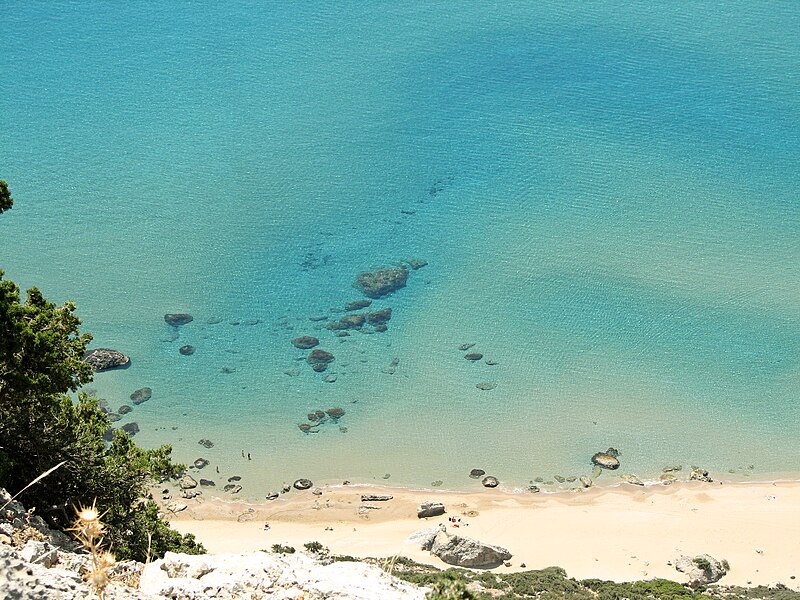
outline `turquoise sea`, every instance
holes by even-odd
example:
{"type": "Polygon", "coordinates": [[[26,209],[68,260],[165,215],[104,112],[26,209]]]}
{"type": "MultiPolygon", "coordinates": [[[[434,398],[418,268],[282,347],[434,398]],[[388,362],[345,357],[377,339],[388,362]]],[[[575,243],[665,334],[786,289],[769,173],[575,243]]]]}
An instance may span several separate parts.
{"type": "Polygon", "coordinates": [[[74,300],[95,347],[112,347],[132,356],[130,369],[99,373],[91,387],[116,410],[137,387],[150,386],[154,396],[116,424],[137,421],[143,446],[173,443],[175,456],[187,464],[202,456],[212,462],[201,474],[223,484],[229,475],[242,475],[243,496],[255,497],[302,476],[319,483],[349,481],[460,489],[480,486],[466,474],[481,467],[511,489],[525,487],[532,478],[587,474],[591,454],[613,446],[621,451],[622,472],[654,478],[666,464],[701,465],[722,479],[796,477],[800,474],[800,4],[796,2],[359,2],[8,2],[3,2],[0,178],[9,181],[16,203],[0,220],[0,269],[24,287],[36,285],[53,301],[74,300]],[[352,286],[357,273],[414,258],[429,262],[409,275],[408,285],[370,307],[394,309],[388,331],[339,338],[309,317],[341,318],[344,304],[364,297],[352,286]],[[314,373],[290,339],[313,334],[337,358],[325,374],[314,373]],[[298,427],[310,410],[343,407],[345,416],[306,435],[298,427]],[[162,316],[177,311],[195,316],[176,336],[162,316]],[[465,360],[459,346],[467,343],[497,365],[465,360]],[[191,357],[177,351],[185,343],[197,348],[191,357]]]}

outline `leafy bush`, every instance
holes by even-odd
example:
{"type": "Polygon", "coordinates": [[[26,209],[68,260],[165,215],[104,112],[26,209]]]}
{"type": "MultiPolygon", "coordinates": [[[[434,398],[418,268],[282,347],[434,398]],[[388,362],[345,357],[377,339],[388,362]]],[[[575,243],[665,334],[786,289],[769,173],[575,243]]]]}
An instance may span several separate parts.
{"type": "Polygon", "coordinates": [[[695,557],[692,561],[697,567],[704,571],[711,571],[711,563],[707,559],[700,557],[695,557]]]}
{"type": "Polygon", "coordinates": [[[313,541],[304,544],[304,548],[309,552],[317,554],[327,554],[329,550],[318,541],[313,541]]]}
{"type": "Polygon", "coordinates": [[[295,548],[291,546],[278,544],[274,544],[271,548],[273,553],[284,554],[292,554],[296,552],[295,548]]]}

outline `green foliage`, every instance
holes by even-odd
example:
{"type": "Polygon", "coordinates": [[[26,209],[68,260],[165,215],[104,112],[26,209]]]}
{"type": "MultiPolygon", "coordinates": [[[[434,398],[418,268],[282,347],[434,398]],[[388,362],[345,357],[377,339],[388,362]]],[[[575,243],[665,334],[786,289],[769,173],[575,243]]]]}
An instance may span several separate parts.
{"type": "Polygon", "coordinates": [[[313,541],[304,544],[304,548],[309,552],[319,554],[327,554],[329,550],[318,541],[313,541]]]}
{"type": "Polygon", "coordinates": [[[440,578],[432,585],[431,590],[426,597],[426,600],[474,600],[476,596],[467,590],[464,580],[459,578],[450,572],[445,572],[441,578],[440,578]]]}
{"type": "MultiPolygon", "coordinates": [[[[22,493],[18,499],[57,528],[66,529],[72,524],[74,506],[96,504],[108,528],[107,541],[119,559],[147,559],[160,557],[168,550],[198,553],[204,550],[191,536],[182,536],[158,518],[156,505],[149,498],[148,486],[154,482],[173,476],[184,467],[170,463],[170,446],[149,450],[140,449],[124,432],[116,431],[111,444],[103,440],[110,423],[95,399],[81,393],[75,403],[67,393],[92,380],[93,370],[82,359],[91,336],[80,332],[74,304],[68,302],[60,306],[48,302],[37,289],[30,289],[23,304],[16,284],[3,279],[0,271],[0,484],[13,494],[63,460],[64,465],[22,493]]],[[[8,189],[4,182],[0,187],[0,208],[10,208],[8,189]]]]}
{"type": "Polygon", "coordinates": [[[4,212],[12,207],[13,201],[6,181],[0,179],[0,213],[4,212]]]}
{"type": "Polygon", "coordinates": [[[292,554],[296,552],[295,548],[291,546],[278,544],[274,544],[271,548],[273,553],[284,554],[292,554]]]}
{"type": "Polygon", "coordinates": [[[697,567],[704,571],[711,571],[711,564],[708,560],[701,557],[695,557],[692,561],[697,567]]]}
{"type": "Polygon", "coordinates": [[[730,566],[729,562],[725,559],[724,558],[721,562],[721,564],[723,568],[726,572],[729,571],[730,571],[730,566]]]}

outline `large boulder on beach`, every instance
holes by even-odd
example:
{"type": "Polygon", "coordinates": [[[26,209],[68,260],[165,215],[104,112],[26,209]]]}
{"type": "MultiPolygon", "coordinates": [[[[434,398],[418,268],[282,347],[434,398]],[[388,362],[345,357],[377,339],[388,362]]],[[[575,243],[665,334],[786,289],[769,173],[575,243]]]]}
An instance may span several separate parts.
{"type": "Polygon", "coordinates": [[[316,347],[320,342],[318,338],[311,336],[301,336],[292,340],[292,344],[295,348],[302,349],[310,349],[316,347]]]}
{"type": "Polygon", "coordinates": [[[365,272],[359,273],[354,284],[355,288],[360,290],[367,296],[371,298],[381,298],[405,286],[408,278],[408,271],[405,267],[399,266],[398,267],[384,268],[369,272],[365,272]]]}
{"type": "Polygon", "coordinates": [[[187,313],[169,313],[164,315],[164,319],[166,323],[174,327],[178,327],[186,324],[194,320],[193,319],[192,315],[187,313]]]}
{"type": "Polygon", "coordinates": [[[423,518],[439,516],[445,514],[445,507],[443,503],[439,502],[425,502],[418,506],[417,513],[418,518],[423,518]]]}
{"type": "Polygon", "coordinates": [[[690,577],[688,582],[691,587],[704,586],[718,581],[727,574],[729,567],[725,561],[720,561],[707,554],[703,554],[693,557],[684,555],[678,558],[675,562],[675,568],[680,572],[685,573],[690,577]]]}
{"type": "Polygon", "coordinates": [[[83,360],[91,365],[93,369],[97,372],[115,368],[128,365],[130,361],[129,357],[118,351],[106,348],[98,348],[90,351],[84,355],[83,360]]]}
{"type": "Polygon", "coordinates": [[[512,555],[507,549],[483,543],[477,540],[457,535],[450,535],[445,531],[441,531],[434,537],[430,552],[448,564],[459,567],[472,568],[491,568],[499,566],[510,559],[512,555]]]}

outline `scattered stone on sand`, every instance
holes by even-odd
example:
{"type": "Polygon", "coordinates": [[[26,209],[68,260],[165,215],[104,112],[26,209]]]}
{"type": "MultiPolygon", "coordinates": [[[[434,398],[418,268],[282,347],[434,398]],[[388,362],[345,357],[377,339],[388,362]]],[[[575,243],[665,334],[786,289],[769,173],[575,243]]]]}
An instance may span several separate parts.
{"type": "Polygon", "coordinates": [[[136,435],[140,430],[138,423],[134,422],[123,424],[120,429],[128,435],[132,437],[136,435]]]}
{"type": "Polygon", "coordinates": [[[326,328],[332,331],[355,329],[361,329],[367,320],[367,315],[363,314],[354,314],[350,315],[346,315],[337,321],[330,322],[326,326],[326,328]]]}
{"type": "Polygon", "coordinates": [[[311,366],[314,371],[319,372],[325,371],[330,363],[335,360],[335,357],[330,353],[320,349],[315,349],[310,352],[307,361],[311,366]]]}
{"type": "Polygon", "coordinates": [[[222,319],[217,317],[209,317],[205,322],[209,325],[215,325],[221,323],[222,319]]]}
{"type": "Polygon", "coordinates": [[[173,501],[166,505],[166,508],[170,511],[174,513],[180,512],[187,509],[189,507],[185,503],[178,501],[173,501]]]}
{"type": "Polygon", "coordinates": [[[242,490],[242,486],[237,484],[227,484],[223,487],[223,491],[228,492],[232,494],[236,494],[240,492],[242,490]]]}
{"type": "Polygon", "coordinates": [[[136,405],[142,404],[144,402],[148,400],[152,397],[152,389],[148,387],[143,387],[133,392],[130,396],[131,401],[136,405]]]}
{"type": "Polygon", "coordinates": [[[188,489],[192,489],[198,486],[197,481],[188,474],[184,474],[178,481],[179,487],[184,490],[188,489]]]}
{"type": "Polygon", "coordinates": [[[384,325],[391,319],[392,315],[392,310],[389,306],[385,308],[374,312],[367,313],[367,320],[369,324],[374,325],[384,325]]]}
{"type": "Polygon", "coordinates": [[[481,483],[484,487],[491,488],[497,487],[499,485],[499,481],[496,477],[492,476],[487,476],[482,479],[481,483]]]}
{"type": "Polygon", "coordinates": [[[164,315],[164,319],[166,323],[174,327],[178,327],[186,324],[194,320],[193,319],[192,315],[187,313],[169,313],[164,315]]]}
{"type": "Polygon", "coordinates": [[[210,462],[206,459],[201,457],[201,458],[196,459],[193,463],[194,467],[198,469],[202,469],[206,467],[209,463],[210,462]]]}
{"type": "Polygon", "coordinates": [[[694,557],[684,555],[679,557],[675,562],[675,567],[677,571],[685,573],[689,576],[689,586],[692,587],[704,586],[718,581],[727,574],[728,570],[726,563],[722,562],[707,554],[702,554],[694,557]]]}
{"type": "Polygon", "coordinates": [[[693,466],[689,478],[690,480],[694,480],[711,483],[713,480],[709,475],[708,471],[699,467],[693,466]]]}
{"type": "Polygon", "coordinates": [[[369,272],[363,272],[359,273],[354,284],[355,288],[363,292],[367,297],[375,299],[383,297],[405,286],[407,281],[408,271],[405,267],[400,266],[398,267],[384,268],[369,272]]]}
{"type": "Polygon", "coordinates": [[[226,480],[229,482],[236,482],[241,481],[242,477],[237,475],[235,475],[230,477],[226,480]]]}
{"type": "Polygon", "coordinates": [[[475,352],[476,353],[469,353],[465,355],[464,356],[465,359],[471,361],[478,361],[482,359],[483,358],[483,354],[475,352]]]}
{"type": "Polygon", "coordinates": [[[195,351],[195,347],[191,345],[183,345],[185,346],[181,346],[179,350],[180,354],[185,356],[192,355],[195,351]]]}
{"type": "Polygon", "coordinates": [[[473,479],[478,479],[482,477],[486,474],[484,470],[475,468],[477,469],[472,469],[469,474],[469,477],[473,479]]]}
{"type": "Polygon", "coordinates": [[[297,480],[293,483],[293,487],[298,490],[306,490],[311,488],[314,484],[308,479],[302,478],[297,480]]]}
{"type": "Polygon", "coordinates": [[[207,479],[200,478],[199,483],[201,486],[210,487],[215,487],[216,485],[214,481],[207,479]]]}
{"type": "Polygon", "coordinates": [[[318,338],[311,336],[301,336],[292,340],[291,342],[293,346],[299,349],[310,349],[316,347],[320,342],[318,338]]]}
{"type": "Polygon", "coordinates": [[[498,386],[496,382],[481,382],[477,384],[476,383],[476,388],[480,390],[487,391],[494,389],[498,386]]]}
{"type": "Polygon", "coordinates": [[[665,485],[670,485],[678,480],[677,476],[672,473],[662,473],[659,477],[659,481],[665,485]]]}
{"type": "Polygon", "coordinates": [[[644,483],[636,475],[632,474],[623,474],[621,477],[622,481],[634,485],[640,486],[644,486],[644,483]]]}
{"type": "Polygon", "coordinates": [[[459,350],[462,351],[466,351],[476,345],[475,343],[464,343],[459,346],[459,350]]]}
{"type": "Polygon", "coordinates": [[[120,415],[124,415],[129,413],[133,411],[133,409],[131,406],[122,404],[119,408],[117,412],[120,415]]]}
{"type": "Polygon", "coordinates": [[[486,365],[493,366],[499,365],[499,363],[497,360],[491,359],[487,359],[484,361],[486,365]]]}
{"type": "Polygon", "coordinates": [[[432,502],[426,502],[420,505],[417,509],[417,514],[418,518],[425,518],[439,516],[446,513],[444,503],[430,501],[432,502]]]}
{"type": "Polygon", "coordinates": [[[366,495],[361,495],[361,502],[371,502],[384,501],[388,501],[393,499],[393,495],[374,495],[368,494],[366,495]]]}
{"type": "Polygon", "coordinates": [[[106,348],[99,348],[89,351],[84,355],[83,360],[91,365],[93,369],[97,372],[111,369],[128,365],[131,362],[129,357],[118,351],[106,348]]]}
{"type": "Polygon", "coordinates": [[[116,422],[121,420],[122,419],[122,415],[118,413],[113,412],[109,412],[105,414],[107,418],[110,422],[116,422]]]}
{"type": "Polygon", "coordinates": [[[609,448],[608,451],[595,453],[591,458],[591,462],[597,466],[606,469],[613,470],[619,468],[620,462],[617,457],[618,453],[613,448],[609,448]]]}
{"type": "Polygon", "coordinates": [[[372,303],[372,300],[359,300],[348,302],[345,306],[345,311],[350,312],[358,310],[369,307],[372,303]]]}
{"type": "Polygon", "coordinates": [[[322,379],[323,382],[328,383],[335,383],[337,380],[337,376],[332,374],[326,374],[322,379]]]}
{"type": "Polygon", "coordinates": [[[195,489],[185,489],[181,491],[181,497],[185,499],[192,499],[202,495],[202,491],[195,489]]]}
{"type": "Polygon", "coordinates": [[[592,487],[593,483],[592,479],[590,477],[586,476],[580,476],[579,480],[583,488],[588,488],[592,487]]]}
{"type": "Polygon", "coordinates": [[[203,446],[210,449],[214,447],[214,443],[210,440],[206,439],[200,439],[198,443],[203,446]]]}
{"type": "MultiPolygon", "coordinates": [[[[428,261],[423,259],[417,258],[413,258],[402,261],[406,264],[413,270],[417,270],[427,265],[428,261]]],[[[409,213],[413,215],[413,212],[409,213]]]]}

